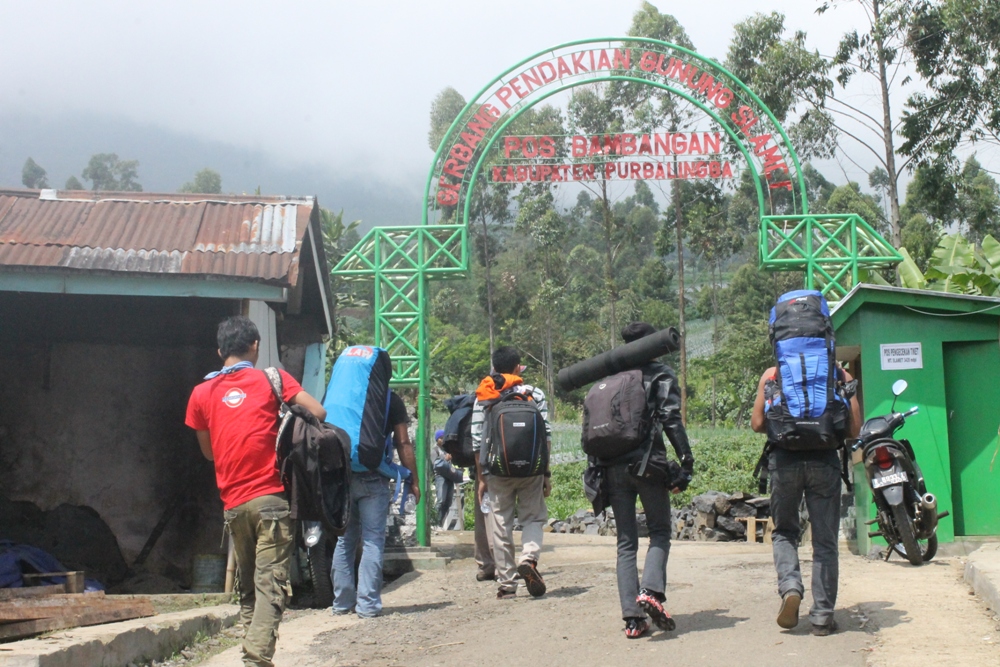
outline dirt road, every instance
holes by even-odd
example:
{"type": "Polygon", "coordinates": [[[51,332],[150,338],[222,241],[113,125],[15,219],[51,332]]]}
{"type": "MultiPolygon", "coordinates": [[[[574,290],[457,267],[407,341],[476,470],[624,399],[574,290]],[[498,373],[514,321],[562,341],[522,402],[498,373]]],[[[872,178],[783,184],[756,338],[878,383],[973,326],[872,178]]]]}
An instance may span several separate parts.
{"type": "MultiPolygon", "coordinates": [[[[675,543],[670,557],[667,607],[678,624],[673,633],[654,632],[639,640],[624,639],[616,592],[613,538],[549,534],[541,565],[550,593],[536,601],[522,590],[515,601],[497,601],[492,583],[475,583],[472,560],[459,558],[445,571],[407,575],[384,594],[385,612],[381,618],[364,621],[317,612],[282,625],[276,667],[375,665],[423,666],[472,664],[485,666],[588,665],[635,667],[641,664],[698,665],[737,667],[804,665],[811,667],[874,666],[1000,666],[1000,632],[993,616],[962,581],[960,561],[943,558],[921,568],[867,560],[843,552],[841,559],[841,585],[836,619],[842,631],[825,639],[811,636],[806,618],[794,631],[782,631],[773,621],[779,603],[769,548],[762,545],[675,543]]],[[[240,667],[238,648],[204,662],[207,667],[240,667]]],[[[468,556],[468,535],[447,537],[462,542],[451,547],[457,557],[468,556]]],[[[808,589],[809,561],[803,560],[808,589]]]]}

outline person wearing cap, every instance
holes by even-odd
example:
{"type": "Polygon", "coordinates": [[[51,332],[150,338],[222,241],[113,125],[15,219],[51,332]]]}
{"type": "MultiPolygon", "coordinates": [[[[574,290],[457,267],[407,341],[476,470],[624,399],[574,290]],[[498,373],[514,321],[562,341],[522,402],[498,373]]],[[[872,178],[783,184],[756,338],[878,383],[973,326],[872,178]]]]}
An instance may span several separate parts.
{"type": "Polygon", "coordinates": [[[435,485],[437,504],[437,525],[443,528],[454,498],[455,485],[463,481],[463,473],[451,463],[452,456],[443,450],[443,446],[445,431],[440,429],[435,434],[436,449],[433,467],[435,478],[435,485]]]}
{"type": "MultiPolygon", "coordinates": [[[[672,530],[670,494],[685,490],[692,479],[694,460],[681,416],[679,383],[672,369],[658,360],[653,360],[641,366],[643,386],[646,390],[648,420],[657,427],[650,430],[643,445],[615,459],[595,461],[606,470],[608,496],[617,527],[617,582],[626,637],[630,639],[641,637],[649,628],[647,614],[660,629],[671,632],[676,624],[666,609],[666,573],[672,530]],[[637,565],[639,539],[636,507],[640,499],[646,516],[650,536],[640,583],[637,565]],[[680,463],[667,460],[664,434],[670,442],[680,463]],[[637,476],[648,466],[669,472],[663,476],[653,475],[637,476]],[[636,468],[646,458],[647,466],[636,468]]],[[[626,344],[657,332],[651,324],[634,321],[622,329],[621,336],[626,344]]]]}

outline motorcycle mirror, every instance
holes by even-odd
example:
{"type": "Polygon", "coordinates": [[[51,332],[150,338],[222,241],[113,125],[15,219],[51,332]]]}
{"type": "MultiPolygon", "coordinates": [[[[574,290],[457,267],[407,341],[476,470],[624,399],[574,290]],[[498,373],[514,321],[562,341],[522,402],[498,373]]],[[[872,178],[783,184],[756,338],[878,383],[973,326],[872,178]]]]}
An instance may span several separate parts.
{"type": "Polygon", "coordinates": [[[908,384],[905,380],[901,379],[894,382],[891,389],[894,396],[898,397],[900,395],[908,388],[908,384]]]}

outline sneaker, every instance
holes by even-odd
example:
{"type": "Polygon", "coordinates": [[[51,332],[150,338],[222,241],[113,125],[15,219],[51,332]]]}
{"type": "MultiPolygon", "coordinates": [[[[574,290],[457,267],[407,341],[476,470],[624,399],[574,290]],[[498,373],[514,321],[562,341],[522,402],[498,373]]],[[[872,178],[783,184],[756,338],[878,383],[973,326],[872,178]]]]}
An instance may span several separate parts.
{"type": "Polygon", "coordinates": [[[833,633],[837,632],[838,627],[835,620],[831,619],[827,624],[821,625],[813,624],[811,632],[813,636],[828,636],[833,633]]]}
{"type": "Polygon", "coordinates": [[[540,597],[546,593],[546,586],[543,579],[537,569],[535,561],[524,561],[518,566],[517,571],[524,581],[528,591],[532,597],[540,597]]]}
{"type": "Polygon", "coordinates": [[[669,614],[665,610],[663,606],[665,599],[663,594],[650,591],[646,589],[642,589],[636,599],[637,603],[650,617],[655,624],[661,629],[667,631],[673,631],[676,626],[675,622],[669,614]]]}
{"type": "Polygon", "coordinates": [[[625,634],[628,639],[635,639],[641,637],[649,628],[649,622],[644,618],[631,618],[626,619],[625,634]]]}
{"type": "Polygon", "coordinates": [[[492,581],[496,579],[496,575],[495,571],[489,572],[479,570],[476,575],[476,580],[479,582],[488,581],[492,581]]]}
{"type": "Polygon", "coordinates": [[[782,602],[777,619],[777,624],[784,629],[792,629],[797,626],[799,619],[799,609],[801,601],[801,594],[795,591],[790,591],[783,596],[782,602]]]}
{"type": "Polygon", "coordinates": [[[512,599],[516,598],[516,591],[507,589],[501,587],[498,590],[496,597],[497,600],[505,600],[512,599]]]}

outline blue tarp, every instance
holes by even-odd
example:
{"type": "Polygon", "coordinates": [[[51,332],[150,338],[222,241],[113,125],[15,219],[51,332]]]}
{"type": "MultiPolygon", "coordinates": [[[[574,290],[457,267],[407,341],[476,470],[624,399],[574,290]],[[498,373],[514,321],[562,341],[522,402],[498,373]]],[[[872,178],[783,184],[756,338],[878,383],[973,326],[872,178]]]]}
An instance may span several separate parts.
{"type": "MultiPolygon", "coordinates": [[[[23,574],[58,572],[66,572],[66,568],[53,556],[39,548],[28,545],[19,545],[7,540],[0,540],[0,588],[18,588],[24,586],[23,574]]],[[[98,581],[93,579],[85,579],[85,591],[105,590],[104,586],[98,581]]],[[[40,581],[39,584],[60,584],[66,581],[66,577],[51,577],[40,581]]]]}

